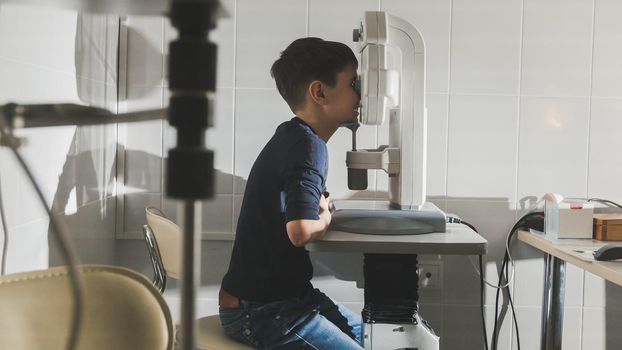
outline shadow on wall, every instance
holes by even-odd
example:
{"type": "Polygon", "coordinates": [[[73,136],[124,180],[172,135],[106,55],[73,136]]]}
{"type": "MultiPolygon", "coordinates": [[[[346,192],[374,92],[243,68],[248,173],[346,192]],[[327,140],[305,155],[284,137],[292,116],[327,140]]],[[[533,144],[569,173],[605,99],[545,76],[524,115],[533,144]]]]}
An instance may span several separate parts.
{"type": "MultiPolygon", "coordinates": [[[[115,210],[113,194],[115,177],[116,127],[112,125],[76,127],[52,201],[51,209],[56,218],[63,222],[81,261],[85,263],[112,264],[114,260],[114,241],[115,210]]],[[[78,13],[74,43],[74,63],[77,95],[84,104],[108,109],[113,112],[117,110],[118,97],[117,93],[118,79],[119,19],[117,15],[78,13]]],[[[59,255],[58,242],[53,238],[51,226],[48,230],[50,251],[49,258],[50,266],[65,264],[64,259],[59,255]]]]}
{"type": "MultiPolygon", "coordinates": [[[[114,264],[114,240],[115,210],[113,193],[115,164],[114,152],[114,145],[107,147],[90,147],[92,140],[99,134],[99,140],[105,140],[107,132],[112,132],[110,127],[102,126],[77,128],[63,166],[52,202],[51,209],[56,219],[64,224],[71,243],[74,247],[81,263],[102,264],[114,264]],[[87,141],[86,145],[80,141],[87,141]]],[[[58,245],[50,225],[48,229],[48,238],[50,246],[49,262],[51,266],[67,264],[59,251],[58,245]]]]}

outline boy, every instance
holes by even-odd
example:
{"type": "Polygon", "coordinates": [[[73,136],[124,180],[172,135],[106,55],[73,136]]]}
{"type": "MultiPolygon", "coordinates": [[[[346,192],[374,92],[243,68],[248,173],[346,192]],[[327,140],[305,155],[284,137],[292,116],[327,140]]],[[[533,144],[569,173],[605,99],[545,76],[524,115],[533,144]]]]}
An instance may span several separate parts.
{"type": "Polygon", "coordinates": [[[342,123],[356,121],[360,101],[360,93],[357,89],[357,59],[346,45],[317,38],[303,38],[292,42],[274,63],[270,71],[280,93],[296,116],[290,120],[281,124],[255,161],[249,176],[242,205],[229,269],[223,280],[219,295],[220,317],[226,333],[231,337],[255,348],[309,349],[361,349],[362,318],[333,301],[311,285],[312,267],[305,244],[321,238],[325,233],[331,221],[331,211],[325,184],[328,168],[328,156],[326,143],[342,123]]]}

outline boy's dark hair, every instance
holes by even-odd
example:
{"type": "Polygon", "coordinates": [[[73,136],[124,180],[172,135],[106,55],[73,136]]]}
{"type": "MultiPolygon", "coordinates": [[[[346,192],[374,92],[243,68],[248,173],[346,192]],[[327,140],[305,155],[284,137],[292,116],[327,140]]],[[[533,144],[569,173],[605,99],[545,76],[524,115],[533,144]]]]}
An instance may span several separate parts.
{"type": "Polygon", "coordinates": [[[304,105],[307,87],[311,81],[318,80],[332,87],[336,84],[336,76],[349,65],[358,66],[358,62],[352,50],[345,44],[312,37],[296,39],[280,54],[280,58],[273,63],[270,72],[275,81],[278,90],[293,112],[304,105]]]}

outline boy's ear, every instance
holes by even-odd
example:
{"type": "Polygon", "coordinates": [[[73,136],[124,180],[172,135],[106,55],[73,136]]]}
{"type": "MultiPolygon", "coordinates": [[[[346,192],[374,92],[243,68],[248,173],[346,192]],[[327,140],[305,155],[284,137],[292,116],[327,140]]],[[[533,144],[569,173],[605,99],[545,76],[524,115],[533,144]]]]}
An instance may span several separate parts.
{"type": "Polygon", "coordinates": [[[324,105],[327,103],[325,95],[325,84],[318,80],[317,80],[310,82],[308,89],[309,94],[311,98],[316,104],[320,105],[324,105]]]}

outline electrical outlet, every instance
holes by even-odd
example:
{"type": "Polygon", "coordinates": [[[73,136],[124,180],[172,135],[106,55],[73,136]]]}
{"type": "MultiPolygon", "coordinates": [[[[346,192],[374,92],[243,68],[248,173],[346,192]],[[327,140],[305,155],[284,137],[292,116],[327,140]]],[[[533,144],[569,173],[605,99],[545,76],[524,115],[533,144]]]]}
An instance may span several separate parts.
{"type": "Polygon", "coordinates": [[[442,265],[441,261],[432,261],[434,262],[418,263],[419,285],[419,289],[435,289],[442,288],[442,265]]]}

